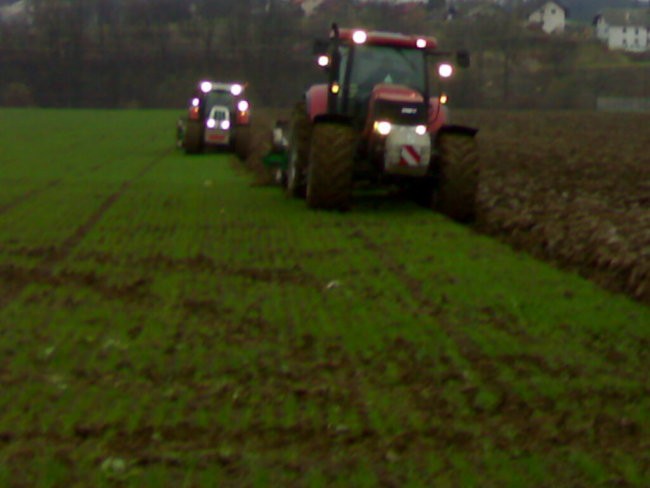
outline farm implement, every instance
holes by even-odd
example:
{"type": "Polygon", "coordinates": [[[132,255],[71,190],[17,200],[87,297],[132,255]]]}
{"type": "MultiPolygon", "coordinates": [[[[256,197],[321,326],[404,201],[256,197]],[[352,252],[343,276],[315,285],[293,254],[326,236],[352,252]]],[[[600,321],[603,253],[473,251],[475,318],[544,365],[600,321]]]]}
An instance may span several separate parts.
{"type": "Polygon", "coordinates": [[[447,95],[441,89],[443,81],[453,76],[455,69],[449,59],[454,58],[460,67],[469,67],[469,54],[463,51],[453,53],[438,51],[435,38],[340,28],[334,23],[328,40],[316,40],[314,49],[319,65],[327,75],[327,82],[310,87],[295,106],[287,126],[275,124],[273,149],[264,160],[267,165],[277,168],[278,177],[290,196],[305,198],[308,206],[317,209],[347,209],[351,202],[354,184],[359,181],[395,184],[404,187],[420,202],[460,221],[472,220],[475,213],[475,202],[478,183],[478,152],[475,139],[476,129],[448,124],[447,95]]]}

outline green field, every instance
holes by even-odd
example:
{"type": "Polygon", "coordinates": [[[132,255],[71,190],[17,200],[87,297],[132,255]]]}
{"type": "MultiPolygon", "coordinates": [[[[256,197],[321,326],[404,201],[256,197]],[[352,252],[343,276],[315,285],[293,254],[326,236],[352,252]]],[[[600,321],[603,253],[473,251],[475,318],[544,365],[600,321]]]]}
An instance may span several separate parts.
{"type": "Polygon", "coordinates": [[[361,195],[350,213],[309,212],[302,201],[285,198],[278,188],[253,185],[253,178],[227,153],[188,157],[173,149],[175,112],[1,110],[0,119],[0,487],[97,487],[334,486],[547,487],[650,486],[650,309],[621,296],[610,295],[576,275],[566,274],[399,198],[361,195]]]}

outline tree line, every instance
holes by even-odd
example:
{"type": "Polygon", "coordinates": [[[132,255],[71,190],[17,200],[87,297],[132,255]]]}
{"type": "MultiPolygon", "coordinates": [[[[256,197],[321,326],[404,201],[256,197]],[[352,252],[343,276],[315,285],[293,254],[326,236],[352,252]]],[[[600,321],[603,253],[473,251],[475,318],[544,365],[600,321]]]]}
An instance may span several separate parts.
{"type": "Polygon", "coordinates": [[[447,87],[457,105],[483,107],[489,106],[554,107],[568,108],[577,104],[592,105],[583,94],[588,87],[590,96],[609,90],[609,74],[593,74],[578,62],[587,49],[602,60],[603,48],[596,43],[574,37],[553,38],[528,30],[514,14],[465,18],[461,14],[450,21],[446,3],[434,0],[420,6],[358,5],[352,0],[328,0],[308,18],[294,2],[280,0],[29,0],[25,19],[0,22],[0,100],[6,105],[33,105],[59,107],[181,107],[198,80],[204,78],[248,82],[253,102],[269,106],[288,106],[305,87],[320,77],[312,59],[311,42],[315,37],[325,37],[333,19],[344,25],[436,36],[445,49],[469,49],[473,55],[473,66],[447,87]],[[576,93],[575,83],[580,83],[582,92],[576,93]]]}

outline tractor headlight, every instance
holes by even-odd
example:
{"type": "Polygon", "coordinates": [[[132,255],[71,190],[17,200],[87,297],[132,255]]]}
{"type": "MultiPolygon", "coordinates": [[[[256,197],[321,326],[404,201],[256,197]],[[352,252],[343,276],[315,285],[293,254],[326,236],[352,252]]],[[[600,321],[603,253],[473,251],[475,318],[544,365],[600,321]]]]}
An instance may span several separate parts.
{"type": "Polygon", "coordinates": [[[200,104],[200,102],[199,98],[193,98],[191,102],[191,106],[194,107],[198,107],[200,104]]]}
{"type": "Polygon", "coordinates": [[[423,49],[427,47],[427,40],[422,38],[418,38],[416,42],[416,47],[420,49],[423,49]]]}
{"type": "Polygon", "coordinates": [[[318,65],[322,68],[328,67],[330,63],[330,59],[329,56],[325,55],[320,55],[318,58],[318,65]]]}
{"type": "Polygon", "coordinates": [[[444,105],[445,104],[447,104],[448,100],[448,96],[445,94],[441,94],[439,98],[440,103],[444,105]]]}
{"type": "Polygon", "coordinates": [[[245,100],[240,100],[238,103],[237,107],[240,112],[246,112],[249,108],[250,107],[249,102],[248,102],[245,100]]]}
{"type": "Polygon", "coordinates": [[[415,132],[419,135],[425,135],[427,131],[427,127],[424,125],[418,125],[417,127],[416,125],[415,132]]]}
{"type": "Polygon", "coordinates": [[[230,121],[228,120],[222,120],[220,124],[220,128],[223,130],[229,130],[230,128],[230,121]]]}
{"type": "Polygon", "coordinates": [[[207,128],[212,129],[216,127],[216,120],[211,118],[207,120],[206,123],[207,128]]]}
{"type": "Polygon", "coordinates": [[[204,81],[200,84],[200,88],[203,93],[209,93],[212,89],[212,83],[208,81],[204,81]]]}
{"type": "Polygon", "coordinates": [[[238,96],[243,92],[243,88],[241,85],[237,84],[233,84],[230,89],[232,95],[234,96],[238,96]]]}
{"type": "Polygon", "coordinates": [[[451,77],[454,71],[453,67],[451,64],[447,63],[443,63],[438,66],[438,72],[441,78],[447,78],[451,77]]]}
{"type": "Polygon", "coordinates": [[[391,132],[392,128],[392,124],[390,122],[386,121],[376,121],[373,126],[375,131],[381,135],[383,136],[387,136],[391,132]]]}

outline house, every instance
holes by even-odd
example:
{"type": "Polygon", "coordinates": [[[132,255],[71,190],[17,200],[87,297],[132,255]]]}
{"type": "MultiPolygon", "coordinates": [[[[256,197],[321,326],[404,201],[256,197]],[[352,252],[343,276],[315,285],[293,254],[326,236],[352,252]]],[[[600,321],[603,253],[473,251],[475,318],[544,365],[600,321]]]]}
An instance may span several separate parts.
{"type": "Polygon", "coordinates": [[[650,51],[650,9],[635,8],[637,9],[606,9],[595,16],[593,23],[595,27],[596,37],[606,43],[609,49],[616,49],[634,52],[643,52],[650,51]]]}
{"type": "Polygon", "coordinates": [[[566,21],[568,14],[568,9],[558,2],[553,0],[541,0],[529,2],[524,6],[524,12],[528,25],[540,28],[543,31],[548,34],[563,33],[565,29],[566,21]]]}

